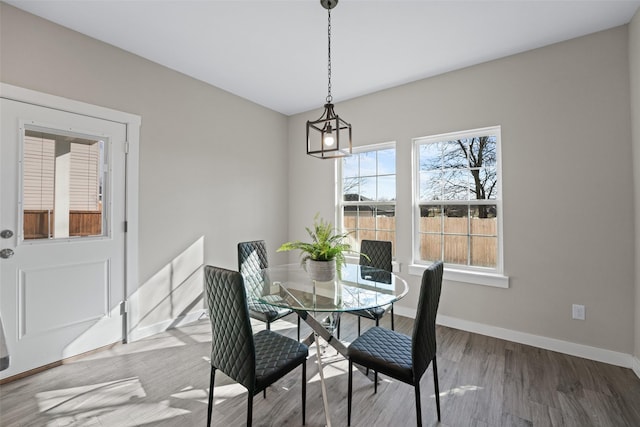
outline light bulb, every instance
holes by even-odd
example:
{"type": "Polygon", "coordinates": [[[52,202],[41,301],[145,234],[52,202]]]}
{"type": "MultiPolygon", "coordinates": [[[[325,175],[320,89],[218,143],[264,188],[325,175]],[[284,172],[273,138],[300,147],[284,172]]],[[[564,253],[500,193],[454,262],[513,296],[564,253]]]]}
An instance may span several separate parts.
{"type": "Polygon", "coordinates": [[[333,146],[335,141],[332,132],[333,131],[332,127],[330,123],[326,123],[323,141],[323,142],[325,146],[329,147],[333,146]]]}
{"type": "Polygon", "coordinates": [[[324,145],[328,147],[329,147],[333,146],[335,141],[333,135],[330,133],[329,133],[325,135],[324,140],[324,145]]]}

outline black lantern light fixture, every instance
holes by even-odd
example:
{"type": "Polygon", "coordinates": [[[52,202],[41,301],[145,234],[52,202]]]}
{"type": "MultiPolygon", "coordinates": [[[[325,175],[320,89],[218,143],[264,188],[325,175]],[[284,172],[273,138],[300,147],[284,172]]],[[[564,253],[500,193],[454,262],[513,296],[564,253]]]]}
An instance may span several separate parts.
{"type": "Polygon", "coordinates": [[[351,155],[352,151],[352,134],[351,125],[342,119],[336,114],[332,103],[331,86],[331,10],[338,4],[338,0],[320,0],[321,5],[328,11],[328,93],[322,116],[318,119],[313,121],[307,121],[306,133],[307,135],[307,154],[316,157],[324,159],[330,159],[343,157],[351,155]]]}

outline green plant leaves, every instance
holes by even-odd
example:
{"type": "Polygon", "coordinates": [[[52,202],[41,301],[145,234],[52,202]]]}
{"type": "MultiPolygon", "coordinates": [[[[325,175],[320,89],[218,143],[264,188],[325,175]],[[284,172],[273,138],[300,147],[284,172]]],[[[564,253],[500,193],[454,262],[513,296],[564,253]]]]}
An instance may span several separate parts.
{"type": "Polygon", "coordinates": [[[278,248],[278,252],[294,250],[301,250],[301,263],[304,264],[309,259],[320,261],[327,261],[336,260],[336,264],[338,269],[345,264],[345,260],[344,253],[352,252],[350,244],[343,241],[350,233],[343,233],[337,234],[332,224],[319,217],[317,213],[314,218],[314,224],[312,228],[306,227],[305,228],[311,239],[311,243],[298,241],[287,242],[283,244],[278,248]]]}

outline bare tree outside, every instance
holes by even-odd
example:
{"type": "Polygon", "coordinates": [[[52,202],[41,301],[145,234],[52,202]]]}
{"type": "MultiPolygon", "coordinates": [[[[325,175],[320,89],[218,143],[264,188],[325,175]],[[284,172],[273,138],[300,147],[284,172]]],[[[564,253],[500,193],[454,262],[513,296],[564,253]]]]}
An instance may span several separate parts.
{"type": "Polygon", "coordinates": [[[345,201],[350,201],[348,198],[349,195],[357,195],[359,190],[360,185],[363,178],[359,177],[351,177],[343,179],[343,196],[345,201]]]}
{"type": "MultiPolygon", "coordinates": [[[[421,199],[430,201],[447,200],[490,200],[496,198],[497,185],[496,161],[496,136],[481,136],[477,137],[430,143],[421,147],[421,161],[420,168],[423,176],[421,188],[421,199]]],[[[491,206],[477,206],[479,218],[485,218],[491,216],[491,206]]]]}

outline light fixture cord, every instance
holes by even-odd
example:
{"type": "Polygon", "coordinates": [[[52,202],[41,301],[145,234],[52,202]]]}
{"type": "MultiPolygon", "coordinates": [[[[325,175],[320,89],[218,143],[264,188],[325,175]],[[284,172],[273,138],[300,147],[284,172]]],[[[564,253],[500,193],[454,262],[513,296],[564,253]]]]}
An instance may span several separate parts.
{"type": "Polygon", "coordinates": [[[331,8],[328,8],[328,94],[326,98],[326,103],[332,103],[331,86],[331,8]]]}

